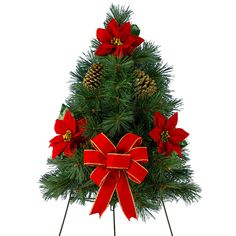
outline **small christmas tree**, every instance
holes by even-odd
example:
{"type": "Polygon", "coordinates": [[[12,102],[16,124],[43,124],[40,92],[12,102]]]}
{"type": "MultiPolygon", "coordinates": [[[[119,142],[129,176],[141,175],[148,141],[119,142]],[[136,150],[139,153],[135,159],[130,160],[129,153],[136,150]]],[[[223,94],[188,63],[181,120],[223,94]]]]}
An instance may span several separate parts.
{"type": "Polygon", "coordinates": [[[128,8],[112,5],[104,23],[104,28],[97,29],[97,39],[92,40],[92,45],[87,55],[79,60],[75,71],[71,73],[72,80],[70,89],[71,93],[60,113],[55,125],[56,136],[50,141],[50,145],[53,149],[51,158],[47,160],[52,169],[41,177],[40,182],[44,199],[52,199],[65,198],[69,195],[69,201],[84,204],[88,201],[95,201],[91,213],[98,213],[102,215],[109,204],[113,208],[119,203],[127,219],[141,217],[144,221],[162,208],[165,201],[170,201],[182,199],[187,203],[191,203],[199,199],[200,187],[191,180],[193,172],[188,164],[187,138],[188,134],[185,130],[176,127],[178,119],[177,111],[181,104],[181,100],[172,97],[169,87],[172,68],[163,62],[158,47],[151,42],[147,42],[139,36],[140,32],[138,26],[130,22],[132,11],[128,8]]]}

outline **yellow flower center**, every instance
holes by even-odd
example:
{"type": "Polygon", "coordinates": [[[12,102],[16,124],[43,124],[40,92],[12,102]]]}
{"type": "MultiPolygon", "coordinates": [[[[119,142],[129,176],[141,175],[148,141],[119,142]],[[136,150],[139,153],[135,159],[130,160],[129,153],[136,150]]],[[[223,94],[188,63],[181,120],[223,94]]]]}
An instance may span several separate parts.
{"type": "Polygon", "coordinates": [[[121,38],[117,38],[113,37],[112,41],[111,39],[111,44],[115,45],[113,46],[118,46],[123,45],[123,44],[120,39],[121,38]]]}
{"type": "Polygon", "coordinates": [[[64,133],[63,138],[64,142],[67,142],[71,141],[72,136],[72,132],[69,130],[67,130],[65,134],[64,133]]]}
{"type": "Polygon", "coordinates": [[[163,131],[161,134],[161,139],[163,143],[168,141],[168,139],[170,136],[168,131],[163,131]]]}

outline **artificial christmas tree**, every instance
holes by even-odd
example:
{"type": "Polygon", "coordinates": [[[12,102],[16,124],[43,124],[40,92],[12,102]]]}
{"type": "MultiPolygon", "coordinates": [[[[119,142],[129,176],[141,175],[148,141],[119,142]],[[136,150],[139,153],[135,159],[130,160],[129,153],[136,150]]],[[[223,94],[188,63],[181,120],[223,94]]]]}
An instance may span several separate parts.
{"type": "Polygon", "coordinates": [[[69,197],[69,203],[77,202],[84,205],[88,201],[93,201],[94,203],[91,213],[99,213],[101,216],[109,204],[113,210],[119,203],[127,219],[141,217],[144,221],[155,212],[159,211],[165,202],[182,199],[189,204],[199,199],[200,187],[191,180],[193,172],[187,163],[189,159],[187,149],[187,132],[180,128],[176,128],[178,117],[177,112],[182,100],[173,98],[169,89],[172,68],[163,62],[157,46],[141,38],[138,26],[130,22],[132,11],[128,8],[112,5],[108,14],[103,28],[97,29],[97,39],[92,40],[92,46],[85,58],[79,58],[75,72],[72,72],[71,93],[62,109],[55,125],[55,131],[58,135],[51,140],[49,145],[53,147],[52,158],[48,158],[48,163],[53,169],[40,178],[40,187],[45,199],[69,197]]]}

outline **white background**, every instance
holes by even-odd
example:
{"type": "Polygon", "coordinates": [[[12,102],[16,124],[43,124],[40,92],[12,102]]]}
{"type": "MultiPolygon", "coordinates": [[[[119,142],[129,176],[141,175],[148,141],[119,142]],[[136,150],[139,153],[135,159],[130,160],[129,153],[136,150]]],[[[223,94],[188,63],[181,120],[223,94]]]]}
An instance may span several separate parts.
{"type": "MultiPolygon", "coordinates": [[[[112,1],[34,0],[0,0],[0,7],[0,192],[0,236],[22,235],[27,236],[54,236],[58,234],[67,201],[44,201],[40,193],[38,181],[41,175],[47,171],[46,160],[52,151],[48,147],[48,142],[54,135],[53,127],[62,103],[68,95],[69,72],[74,70],[77,58],[86,52],[98,27],[102,26],[112,1]]],[[[174,66],[174,80],[171,86],[175,91],[174,95],[184,100],[183,110],[179,114],[179,126],[189,131],[191,166],[195,173],[195,180],[202,188],[202,201],[186,207],[183,202],[166,204],[175,236],[224,235],[236,235],[235,222],[235,158],[235,81],[236,45],[235,25],[236,19],[234,1],[224,0],[220,1],[202,0],[182,0],[142,1],[114,0],[113,3],[130,5],[135,14],[132,19],[141,29],[141,36],[146,40],[151,40],[160,45],[164,61],[174,66]]],[[[98,215],[89,216],[90,206],[71,205],[62,236],[87,235],[112,235],[112,214],[108,209],[100,220],[98,215]]],[[[145,222],[133,220],[128,222],[119,208],[117,215],[117,236],[134,234],[138,236],[149,235],[169,236],[170,235],[163,211],[156,215],[156,219],[145,222]]]]}

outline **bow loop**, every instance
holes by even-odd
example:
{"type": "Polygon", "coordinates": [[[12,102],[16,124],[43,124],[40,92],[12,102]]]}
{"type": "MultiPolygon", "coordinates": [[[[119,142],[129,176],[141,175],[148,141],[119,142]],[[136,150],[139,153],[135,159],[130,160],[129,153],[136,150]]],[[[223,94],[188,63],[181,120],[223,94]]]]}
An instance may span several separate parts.
{"type": "Polygon", "coordinates": [[[140,162],[144,164],[147,163],[148,159],[148,154],[147,147],[136,147],[134,148],[130,151],[130,152],[132,159],[136,161],[140,162]]]}
{"type": "Polygon", "coordinates": [[[106,159],[102,153],[97,150],[84,150],[84,164],[87,165],[92,165],[90,166],[97,165],[105,165],[106,163],[106,159]]]}
{"type": "Polygon", "coordinates": [[[102,133],[101,133],[99,134],[92,139],[90,140],[93,147],[100,152],[105,156],[106,156],[108,152],[109,153],[116,152],[116,148],[113,143],[109,140],[107,136],[106,136],[102,133]]]}
{"type": "Polygon", "coordinates": [[[131,133],[128,133],[122,137],[117,145],[117,152],[122,153],[127,153],[131,151],[131,149],[140,145],[141,145],[142,141],[142,138],[136,135],[131,133]]]}

